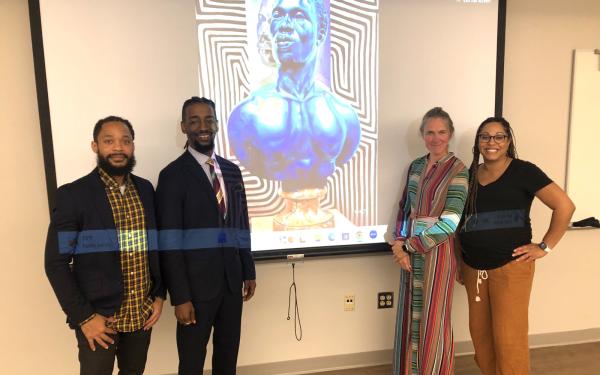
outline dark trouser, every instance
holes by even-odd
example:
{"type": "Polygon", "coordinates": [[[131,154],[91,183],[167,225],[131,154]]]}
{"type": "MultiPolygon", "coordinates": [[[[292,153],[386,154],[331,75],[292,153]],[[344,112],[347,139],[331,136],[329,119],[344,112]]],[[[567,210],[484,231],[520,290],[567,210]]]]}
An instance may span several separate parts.
{"type": "Polygon", "coordinates": [[[76,334],[79,351],[80,375],[112,375],[116,356],[119,370],[119,375],[140,375],[144,372],[147,356],[148,349],[150,344],[151,330],[145,331],[142,329],[132,332],[119,332],[115,335],[110,335],[112,339],[116,342],[107,349],[102,348],[98,343],[95,343],[96,348],[95,352],[91,350],[87,341],[80,328],[76,328],[76,334]]]}
{"type": "Polygon", "coordinates": [[[179,375],[202,375],[206,354],[206,348],[212,328],[214,327],[213,340],[212,374],[225,375],[235,374],[240,338],[242,306],[243,303],[241,293],[232,293],[227,289],[214,299],[209,301],[193,301],[195,312],[196,324],[185,326],[178,323],[176,333],[179,358],[179,375]]]}

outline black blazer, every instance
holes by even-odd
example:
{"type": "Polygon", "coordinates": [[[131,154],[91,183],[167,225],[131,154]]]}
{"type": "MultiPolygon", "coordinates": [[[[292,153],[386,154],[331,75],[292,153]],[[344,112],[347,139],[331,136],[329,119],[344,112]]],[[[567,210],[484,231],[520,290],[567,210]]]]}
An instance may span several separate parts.
{"type": "MultiPolygon", "coordinates": [[[[52,210],[45,251],[45,269],[48,278],[71,327],[75,327],[95,312],[109,317],[114,314],[122,304],[123,288],[123,277],[121,269],[118,239],[112,212],[103,182],[96,169],[89,174],[71,183],[62,186],[57,190],[56,199],[52,210]]],[[[131,175],[133,182],[137,188],[144,208],[148,236],[149,266],[152,285],[151,296],[165,298],[166,293],[161,279],[156,237],[156,227],[154,203],[154,191],[151,183],[144,179],[131,175]]]]}
{"type": "Polygon", "coordinates": [[[189,152],[185,152],[161,171],[157,187],[157,215],[162,273],[171,298],[171,304],[177,305],[190,301],[207,301],[217,296],[221,288],[228,287],[234,293],[241,293],[242,281],[255,279],[255,268],[250,249],[249,223],[246,197],[241,172],[237,166],[224,158],[216,157],[223,176],[227,198],[227,214],[225,220],[221,218],[212,184],[199,164],[189,152]]]}

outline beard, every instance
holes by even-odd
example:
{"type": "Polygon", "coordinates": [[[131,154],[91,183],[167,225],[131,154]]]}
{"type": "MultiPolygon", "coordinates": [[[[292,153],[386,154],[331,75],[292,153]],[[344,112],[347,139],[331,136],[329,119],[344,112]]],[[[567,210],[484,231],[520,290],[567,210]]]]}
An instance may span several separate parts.
{"type": "Polygon", "coordinates": [[[214,148],[214,138],[213,138],[206,144],[201,144],[198,140],[194,139],[190,141],[191,140],[188,140],[188,144],[197,151],[204,154],[211,153],[214,148]]]}
{"type": "Polygon", "coordinates": [[[126,157],[127,161],[126,165],[120,166],[115,166],[111,164],[109,160],[110,156],[104,157],[98,154],[97,157],[97,163],[98,167],[105,171],[108,175],[113,176],[124,176],[132,171],[136,163],[135,157],[133,154],[130,158],[126,157]]]}

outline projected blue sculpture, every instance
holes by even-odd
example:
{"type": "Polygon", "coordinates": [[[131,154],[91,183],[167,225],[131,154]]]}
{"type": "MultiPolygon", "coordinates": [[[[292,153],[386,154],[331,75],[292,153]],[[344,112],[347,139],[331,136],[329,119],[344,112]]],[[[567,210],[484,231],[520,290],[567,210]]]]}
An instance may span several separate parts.
{"type": "MultiPolygon", "coordinates": [[[[228,122],[229,141],[236,156],[242,164],[254,174],[263,178],[281,181],[284,194],[296,193],[301,195],[306,191],[325,188],[327,178],[333,174],[336,167],[342,165],[351,159],[359,144],[361,133],[360,125],[356,112],[350,105],[334,95],[316,76],[320,47],[326,41],[329,28],[329,13],[322,0],[275,0],[270,17],[270,40],[274,59],[278,67],[277,83],[260,87],[233,109],[228,122]]],[[[270,1],[266,0],[261,4],[261,8],[270,1]]],[[[259,37],[259,42],[267,40],[259,37]]],[[[268,50],[262,43],[262,49],[268,50]]]]}
{"type": "Polygon", "coordinates": [[[267,66],[276,66],[276,62],[273,55],[272,39],[271,36],[270,27],[273,5],[274,0],[261,0],[259,5],[256,29],[256,34],[257,38],[256,45],[259,56],[262,63],[267,66]]]}

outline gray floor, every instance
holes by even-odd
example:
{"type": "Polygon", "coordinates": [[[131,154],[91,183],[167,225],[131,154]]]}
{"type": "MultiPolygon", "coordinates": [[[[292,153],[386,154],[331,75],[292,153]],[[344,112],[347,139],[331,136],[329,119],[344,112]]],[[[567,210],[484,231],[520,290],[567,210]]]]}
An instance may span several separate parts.
{"type": "MultiPolygon", "coordinates": [[[[532,375],[600,375],[600,342],[565,346],[534,349],[531,352],[532,375]]],[[[325,372],[317,373],[320,375],[389,375],[391,372],[391,366],[385,365],[365,368],[325,372]]],[[[455,371],[456,375],[479,375],[481,374],[474,362],[472,355],[457,357],[455,371]]]]}

